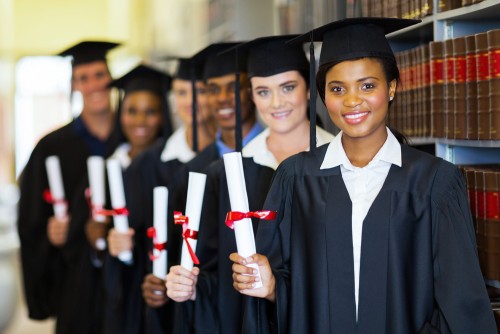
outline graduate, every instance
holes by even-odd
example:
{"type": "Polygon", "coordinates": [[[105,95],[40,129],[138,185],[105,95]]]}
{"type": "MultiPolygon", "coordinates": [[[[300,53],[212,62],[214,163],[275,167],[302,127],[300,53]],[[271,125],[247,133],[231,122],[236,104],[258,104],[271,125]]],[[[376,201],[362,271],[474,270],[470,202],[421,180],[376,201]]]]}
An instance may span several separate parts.
{"type": "MultiPolygon", "coordinates": [[[[239,53],[248,53],[247,65],[252,99],[261,118],[268,127],[243,148],[243,163],[250,210],[254,211],[262,208],[274,171],[280,162],[289,156],[308,149],[310,144],[310,124],[308,119],[309,73],[309,64],[301,45],[291,46],[284,43],[292,36],[274,36],[261,38],[236,46],[239,53]]],[[[197,252],[208,261],[201,261],[196,286],[192,274],[181,268],[171,271],[167,277],[168,294],[180,302],[194,298],[195,305],[193,332],[214,333],[238,333],[241,329],[242,311],[242,297],[232,287],[230,254],[236,250],[235,232],[224,224],[225,216],[231,209],[224,165],[221,159],[210,165],[207,171],[207,182],[203,212],[203,217],[198,237],[197,252]],[[192,295],[177,296],[188,290],[192,295]]],[[[317,126],[315,144],[321,145],[329,142],[333,139],[332,135],[317,126]]]]}
{"type": "MultiPolygon", "coordinates": [[[[106,239],[108,224],[94,221],[88,214],[89,208],[82,207],[78,222],[72,222],[75,237],[82,234],[86,236],[84,244],[78,251],[80,258],[79,264],[73,271],[74,286],[78,286],[80,291],[76,293],[74,299],[80,306],[79,311],[86,306],[93,311],[94,317],[86,322],[96,323],[97,330],[92,332],[112,333],[117,332],[123,333],[121,326],[126,324],[123,316],[122,303],[129,295],[133,298],[133,293],[125,290],[120,279],[125,273],[127,266],[111,256],[106,258],[103,278],[101,271],[102,263],[108,250],[112,256],[118,256],[123,241],[118,233],[111,227],[107,250],[98,249],[96,241],[101,238],[106,239]],[[104,278],[104,287],[102,283],[104,278]]],[[[122,94],[115,132],[121,143],[109,158],[118,160],[125,176],[132,161],[144,151],[149,148],[164,135],[169,136],[171,129],[171,122],[167,96],[170,88],[171,78],[167,74],[146,65],[140,64],[120,78],[110,83],[110,87],[114,87],[120,90],[122,94]]],[[[127,202],[134,190],[124,183],[125,193],[127,202]]],[[[84,202],[80,197],[79,201],[80,207],[84,202]]],[[[136,301],[141,301],[139,293],[136,301]]],[[[89,332],[80,329],[74,331],[89,332]]],[[[129,230],[129,234],[133,234],[133,230],[129,230]]]]}
{"type": "MultiPolygon", "coordinates": [[[[201,74],[202,66],[195,66],[191,59],[181,59],[177,72],[172,81],[172,92],[174,96],[175,109],[183,124],[168,139],[159,141],[152,147],[141,154],[132,162],[125,176],[125,185],[132,190],[128,194],[128,200],[130,232],[127,236],[112,230],[110,234],[110,243],[116,244],[117,248],[113,252],[114,256],[125,250],[134,250],[134,265],[124,265],[117,259],[107,262],[106,271],[107,285],[111,294],[112,305],[108,305],[108,309],[114,308],[117,318],[108,316],[107,324],[115,324],[115,328],[108,326],[106,333],[143,333],[168,332],[168,328],[172,323],[172,305],[166,305],[167,300],[163,280],[152,275],[152,262],[148,255],[152,248],[152,240],[148,238],[146,232],[153,222],[153,189],[157,186],[166,186],[169,190],[177,169],[192,159],[196,154],[193,145],[202,150],[213,141],[215,136],[215,126],[207,103],[206,92],[201,74]],[[144,296],[150,307],[144,310],[144,302],[141,293],[141,286],[146,275],[144,296]],[[192,94],[192,80],[196,86],[196,99],[192,94]],[[193,111],[193,103],[196,103],[196,116],[193,111]],[[194,130],[197,134],[196,139],[192,137],[194,130]],[[113,275],[115,280],[108,280],[113,275]],[[110,266],[114,270],[107,270],[110,266]]],[[[168,254],[170,263],[178,261],[182,229],[179,225],[168,224],[168,254]]]]}
{"type": "MultiPolygon", "coordinates": [[[[107,250],[98,246],[97,239],[105,240],[110,224],[110,218],[105,222],[94,221],[91,216],[92,206],[85,190],[88,186],[88,174],[81,183],[80,189],[71,200],[73,211],[69,228],[65,253],[68,263],[68,274],[64,283],[64,292],[65,298],[63,304],[65,319],[65,326],[73,333],[97,333],[106,332],[103,328],[103,322],[107,308],[103,307],[107,290],[103,288],[102,266],[107,250]]],[[[164,132],[169,131],[170,124],[168,109],[164,106],[167,102],[166,97],[170,79],[167,75],[143,65],[139,65],[122,77],[111,82],[108,86],[119,88],[125,92],[117,116],[117,122],[113,131],[120,143],[111,156],[119,161],[125,172],[132,159],[143,150],[152,145],[164,132]]],[[[109,196],[107,202],[109,207],[110,201],[109,196]]]]}
{"type": "Polygon", "coordinates": [[[72,91],[80,91],[83,99],[83,109],[80,115],[68,124],[43,137],[35,147],[23,171],[19,181],[21,194],[19,203],[18,228],[21,244],[21,255],[25,297],[27,302],[29,318],[39,320],[57,317],[56,332],[61,333],[72,332],[63,324],[64,312],[61,301],[68,296],[63,295],[62,288],[66,279],[68,262],[65,256],[69,224],[73,208],[69,202],[67,218],[56,219],[50,201],[44,200],[44,191],[49,188],[45,160],[49,156],[55,155],[60,159],[65,196],[67,201],[71,200],[86,174],[86,158],[91,155],[103,156],[117,146],[110,138],[114,123],[114,115],[110,106],[110,91],[107,84],[112,80],[106,61],[106,53],[119,44],[109,42],[83,41],[58,54],[64,56],[72,56],[72,91]]]}
{"type": "Polygon", "coordinates": [[[319,70],[316,78],[318,90],[332,120],[341,131],[331,143],[309,153],[301,153],[286,160],[278,168],[263,209],[278,211],[275,221],[261,221],[256,238],[257,254],[245,259],[232,253],[234,287],[243,294],[249,296],[244,322],[245,333],[471,333],[496,333],[495,325],[485,286],[478,263],[474,231],[463,179],[457,167],[450,163],[412,148],[396,139],[394,132],[385,125],[389,107],[395,96],[399,75],[395,59],[385,35],[418,22],[411,20],[372,18],[356,18],[333,22],[306,34],[296,41],[304,42],[310,39],[323,41],[319,70]],[[244,265],[254,263],[259,266],[263,288],[253,289],[256,280],[252,269],[244,265]]]}

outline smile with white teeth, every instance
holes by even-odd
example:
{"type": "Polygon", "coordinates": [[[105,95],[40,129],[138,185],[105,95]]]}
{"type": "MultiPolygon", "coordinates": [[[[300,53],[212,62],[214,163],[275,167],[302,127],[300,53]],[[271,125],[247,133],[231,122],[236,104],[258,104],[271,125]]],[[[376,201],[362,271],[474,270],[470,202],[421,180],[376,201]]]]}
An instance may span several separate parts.
{"type": "Polygon", "coordinates": [[[234,113],[234,109],[230,108],[223,108],[225,109],[220,109],[216,112],[219,112],[217,113],[223,116],[226,116],[231,114],[234,113]]]}
{"type": "Polygon", "coordinates": [[[349,119],[357,119],[364,116],[368,114],[368,112],[360,112],[362,113],[348,114],[347,114],[343,116],[349,119]]]}
{"type": "Polygon", "coordinates": [[[271,113],[272,116],[276,118],[281,118],[286,116],[290,114],[292,112],[290,111],[280,111],[282,112],[277,112],[271,113]]]}

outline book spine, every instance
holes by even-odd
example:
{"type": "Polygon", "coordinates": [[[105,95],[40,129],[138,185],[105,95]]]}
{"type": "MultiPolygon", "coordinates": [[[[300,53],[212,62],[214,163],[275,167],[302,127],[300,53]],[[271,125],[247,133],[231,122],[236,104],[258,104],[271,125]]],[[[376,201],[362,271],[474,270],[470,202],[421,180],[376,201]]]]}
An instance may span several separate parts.
{"type": "Polygon", "coordinates": [[[478,129],[477,118],[477,82],[476,59],[477,57],[476,52],[475,35],[470,35],[465,37],[466,57],[466,102],[467,124],[467,139],[472,140],[477,140],[478,138],[477,127],[478,129]]]}
{"type": "Polygon", "coordinates": [[[423,136],[427,137],[431,136],[431,127],[432,125],[431,120],[431,116],[430,83],[431,83],[430,76],[430,64],[429,45],[427,44],[421,48],[422,68],[421,66],[422,80],[422,98],[423,136]]]}
{"type": "Polygon", "coordinates": [[[444,73],[443,50],[443,46],[444,42],[440,41],[434,41],[429,44],[430,52],[430,91],[432,127],[431,133],[433,137],[440,138],[444,137],[444,121],[443,117],[444,95],[444,73]]]}
{"type": "Polygon", "coordinates": [[[491,30],[487,32],[488,48],[489,74],[489,108],[490,122],[489,139],[494,140],[500,139],[500,28],[495,30],[491,30]]]}
{"type": "Polygon", "coordinates": [[[453,138],[458,139],[465,139],[467,138],[466,95],[466,74],[465,37],[460,37],[452,40],[453,47],[454,63],[454,108],[453,110],[455,123],[454,126],[454,134],[453,138]]]}
{"type": "Polygon", "coordinates": [[[444,112],[444,134],[445,138],[449,138],[453,139],[454,133],[454,72],[455,60],[453,56],[453,39],[449,39],[444,41],[443,59],[444,57],[444,101],[445,99],[443,114],[444,112]]]}
{"type": "Polygon", "coordinates": [[[476,51],[477,53],[476,62],[477,84],[477,102],[478,124],[478,139],[482,140],[490,138],[489,131],[490,126],[489,113],[489,72],[488,47],[487,32],[475,34],[476,51]]]}

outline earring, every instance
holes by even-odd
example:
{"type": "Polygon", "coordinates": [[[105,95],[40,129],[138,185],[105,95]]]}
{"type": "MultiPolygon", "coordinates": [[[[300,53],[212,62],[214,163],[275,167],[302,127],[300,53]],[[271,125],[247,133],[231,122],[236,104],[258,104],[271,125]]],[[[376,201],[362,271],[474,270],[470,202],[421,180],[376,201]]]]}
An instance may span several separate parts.
{"type": "Polygon", "coordinates": [[[390,96],[390,100],[391,102],[394,98],[394,96],[390,96]]]}

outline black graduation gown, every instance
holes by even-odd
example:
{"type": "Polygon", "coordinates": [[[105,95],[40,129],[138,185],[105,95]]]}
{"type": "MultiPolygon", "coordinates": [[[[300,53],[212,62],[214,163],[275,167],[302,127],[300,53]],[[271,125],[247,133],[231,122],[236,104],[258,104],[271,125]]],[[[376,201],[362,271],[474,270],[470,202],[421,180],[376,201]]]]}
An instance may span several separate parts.
{"type": "MultiPolygon", "coordinates": [[[[135,230],[133,255],[134,259],[133,264],[129,265],[123,263],[118,259],[107,254],[104,269],[104,281],[106,294],[105,311],[105,333],[156,333],[169,332],[173,312],[169,303],[159,309],[151,309],[146,306],[143,299],[141,286],[144,278],[152,269],[152,264],[148,255],[152,248],[152,240],[147,237],[147,229],[152,226],[153,218],[153,189],[157,186],[166,186],[169,190],[175,171],[183,165],[179,160],[172,160],[165,162],[161,161],[161,154],[165,144],[165,140],[158,140],[153,147],[145,151],[134,159],[124,174],[124,184],[126,195],[127,206],[129,210],[129,226],[135,230]]],[[[170,264],[177,260],[180,245],[179,236],[182,228],[168,222],[168,260],[170,264]]]]}
{"type": "Polygon", "coordinates": [[[18,232],[20,237],[24,290],[30,318],[39,320],[54,316],[59,317],[60,312],[61,289],[65,280],[67,262],[65,258],[64,249],[51,246],[47,236],[47,219],[53,215],[52,205],[45,202],[42,196],[43,191],[48,188],[48,182],[45,165],[45,159],[49,156],[54,155],[58,156],[60,160],[65,193],[69,206],[69,213],[73,209],[70,201],[86,172],[86,160],[90,153],[89,149],[81,137],[75,130],[74,121],[49,134],[40,140],[33,151],[20,179],[20,197],[18,210],[18,232]]]}
{"type": "MultiPolygon", "coordinates": [[[[85,226],[90,216],[89,200],[85,197],[85,191],[88,186],[88,173],[85,173],[84,177],[73,197],[71,217],[66,244],[63,249],[67,259],[67,273],[63,288],[63,296],[60,316],[57,323],[58,331],[65,333],[85,334],[96,333],[103,333],[102,325],[104,293],[102,281],[102,263],[104,256],[104,251],[98,252],[90,245],[86,237],[85,226]]],[[[108,196],[107,203],[111,203],[108,196]]]]}
{"type": "Polygon", "coordinates": [[[287,160],[278,168],[264,207],[279,212],[276,221],[262,221],[257,232],[257,252],[268,256],[276,279],[276,303],[272,304],[263,299],[247,297],[248,302],[244,322],[244,333],[418,333],[496,333],[495,325],[477,258],[474,230],[461,174],[454,165],[406,146],[402,146],[402,167],[392,166],[383,186],[364,220],[361,254],[358,319],[356,324],[351,216],[352,207],[339,167],[320,170],[327,144],[313,153],[302,153],[287,160]]]}
{"type": "MultiPolygon", "coordinates": [[[[197,251],[200,261],[200,274],[197,284],[196,300],[192,302],[194,309],[192,326],[189,331],[197,333],[238,333],[241,329],[243,309],[242,302],[242,296],[232,287],[232,263],[229,259],[229,255],[237,250],[234,231],[225,225],[225,219],[227,212],[231,210],[226,176],[223,159],[212,163],[204,172],[208,175],[204,199],[202,218],[198,238],[197,251]]],[[[243,158],[243,166],[250,210],[254,211],[262,209],[274,170],[268,167],[257,164],[250,158],[243,158]]],[[[258,220],[252,219],[255,232],[258,220]]]]}

